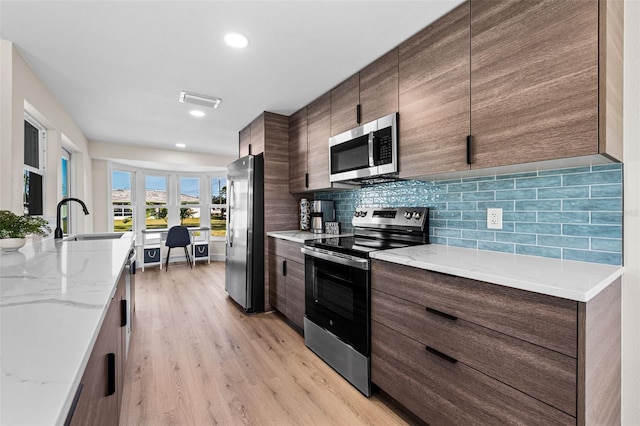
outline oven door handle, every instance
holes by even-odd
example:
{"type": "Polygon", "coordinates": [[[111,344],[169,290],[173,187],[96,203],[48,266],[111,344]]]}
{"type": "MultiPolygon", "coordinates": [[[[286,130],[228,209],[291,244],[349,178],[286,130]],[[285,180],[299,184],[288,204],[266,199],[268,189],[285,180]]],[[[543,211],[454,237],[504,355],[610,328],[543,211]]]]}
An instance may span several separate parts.
{"type": "Polygon", "coordinates": [[[368,259],[351,259],[332,255],[320,252],[305,247],[301,247],[301,252],[306,255],[328,261],[359,269],[366,270],[370,270],[370,263],[368,259]]]}

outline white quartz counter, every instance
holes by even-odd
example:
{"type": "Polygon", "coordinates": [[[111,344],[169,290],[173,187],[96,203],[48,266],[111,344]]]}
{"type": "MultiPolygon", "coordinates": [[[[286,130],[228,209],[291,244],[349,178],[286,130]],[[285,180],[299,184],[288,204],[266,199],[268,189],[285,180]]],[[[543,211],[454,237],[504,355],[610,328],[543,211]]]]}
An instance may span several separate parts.
{"type": "Polygon", "coordinates": [[[18,252],[0,254],[0,356],[1,370],[0,425],[46,425],[63,424],[103,321],[109,303],[114,294],[120,272],[126,261],[134,237],[132,233],[125,233],[120,239],[66,242],[50,239],[21,248],[18,252]]]}
{"type": "Polygon", "coordinates": [[[501,285],[582,302],[587,302],[621,275],[623,271],[622,266],[615,266],[504,253],[431,244],[370,253],[372,258],[428,270],[501,285]]]}
{"type": "Polygon", "coordinates": [[[300,243],[304,243],[307,239],[308,240],[337,237],[350,236],[353,234],[338,234],[340,235],[333,234],[319,233],[314,233],[307,231],[293,230],[291,231],[276,231],[268,232],[267,236],[291,241],[300,243]]]}

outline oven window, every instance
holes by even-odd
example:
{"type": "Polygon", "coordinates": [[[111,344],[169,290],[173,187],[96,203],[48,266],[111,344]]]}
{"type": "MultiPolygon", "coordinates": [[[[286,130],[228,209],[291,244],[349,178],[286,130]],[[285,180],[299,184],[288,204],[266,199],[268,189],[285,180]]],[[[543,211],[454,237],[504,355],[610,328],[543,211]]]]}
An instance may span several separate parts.
{"type": "Polygon", "coordinates": [[[369,133],[349,141],[331,147],[331,173],[334,174],[369,167],[369,147],[368,143],[369,137],[369,133]]]}
{"type": "Polygon", "coordinates": [[[318,270],[314,289],[314,299],[318,304],[350,321],[354,320],[354,294],[353,285],[345,279],[339,276],[320,270],[318,270]]]}

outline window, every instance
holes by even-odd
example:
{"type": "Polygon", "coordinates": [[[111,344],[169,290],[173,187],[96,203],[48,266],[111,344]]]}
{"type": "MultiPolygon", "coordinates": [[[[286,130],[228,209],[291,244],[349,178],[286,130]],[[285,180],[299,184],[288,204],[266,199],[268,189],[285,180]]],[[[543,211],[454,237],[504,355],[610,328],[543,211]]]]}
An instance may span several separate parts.
{"type": "Polygon", "coordinates": [[[211,177],[211,194],[210,215],[211,235],[215,237],[222,237],[226,236],[227,191],[227,182],[226,178],[211,177]]]}
{"type": "MultiPolygon", "coordinates": [[[[61,200],[70,196],[70,169],[69,171],[71,155],[70,152],[63,148],[61,159],[61,200]]],[[[70,231],[70,223],[69,210],[67,204],[63,204],[61,207],[61,223],[63,234],[68,235],[70,231]]]]}
{"type": "Polygon", "coordinates": [[[180,223],[182,226],[193,227],[199,227],[200,225],[201,202],[200,191],[200,178],[196,177],[187,177],[181,176],[179,179],[179,199],[180,223]]]}
{"type": "Polygon", "coordinates": [[[145,225],[146,229],[164,229],[168,228],[167,188],[167,177],[163,176],[145,175],[145,207],[146,211],[145,218],[145,225]]]}
{"type": "Polygon", "coordinates": [[[127,171],[113,170],[112,175],[111,206],[113,214],[113,230],[121,232],[134,229],[133,211],[132,182],[133,173],[127,171]]]}
{"type": "Polygon", "coordinates": [[[43,126],[42,126],[30,116],[25,115],[24,126],[24,157],[23,180],[23,204],[24,214],[35,215],[42,215],[44,202],[43,198],[45,153],[45,146],[46,132],[43,126]]]}

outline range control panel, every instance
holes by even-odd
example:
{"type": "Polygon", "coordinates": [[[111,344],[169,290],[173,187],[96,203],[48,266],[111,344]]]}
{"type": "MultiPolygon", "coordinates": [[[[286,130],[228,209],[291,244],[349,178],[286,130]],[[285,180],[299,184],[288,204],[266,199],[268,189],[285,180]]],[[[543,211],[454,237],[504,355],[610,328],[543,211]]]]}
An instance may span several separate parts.
{"type": "Polygon", "coordinates": [[[402,228],[400,229],[414,228],[417,230],[423,230],[425,223],[428,223],[429,207],[401,207],[389,208],[359,207],[354,212],[352,221],[353,227],[374,228],[402,228]]]}

